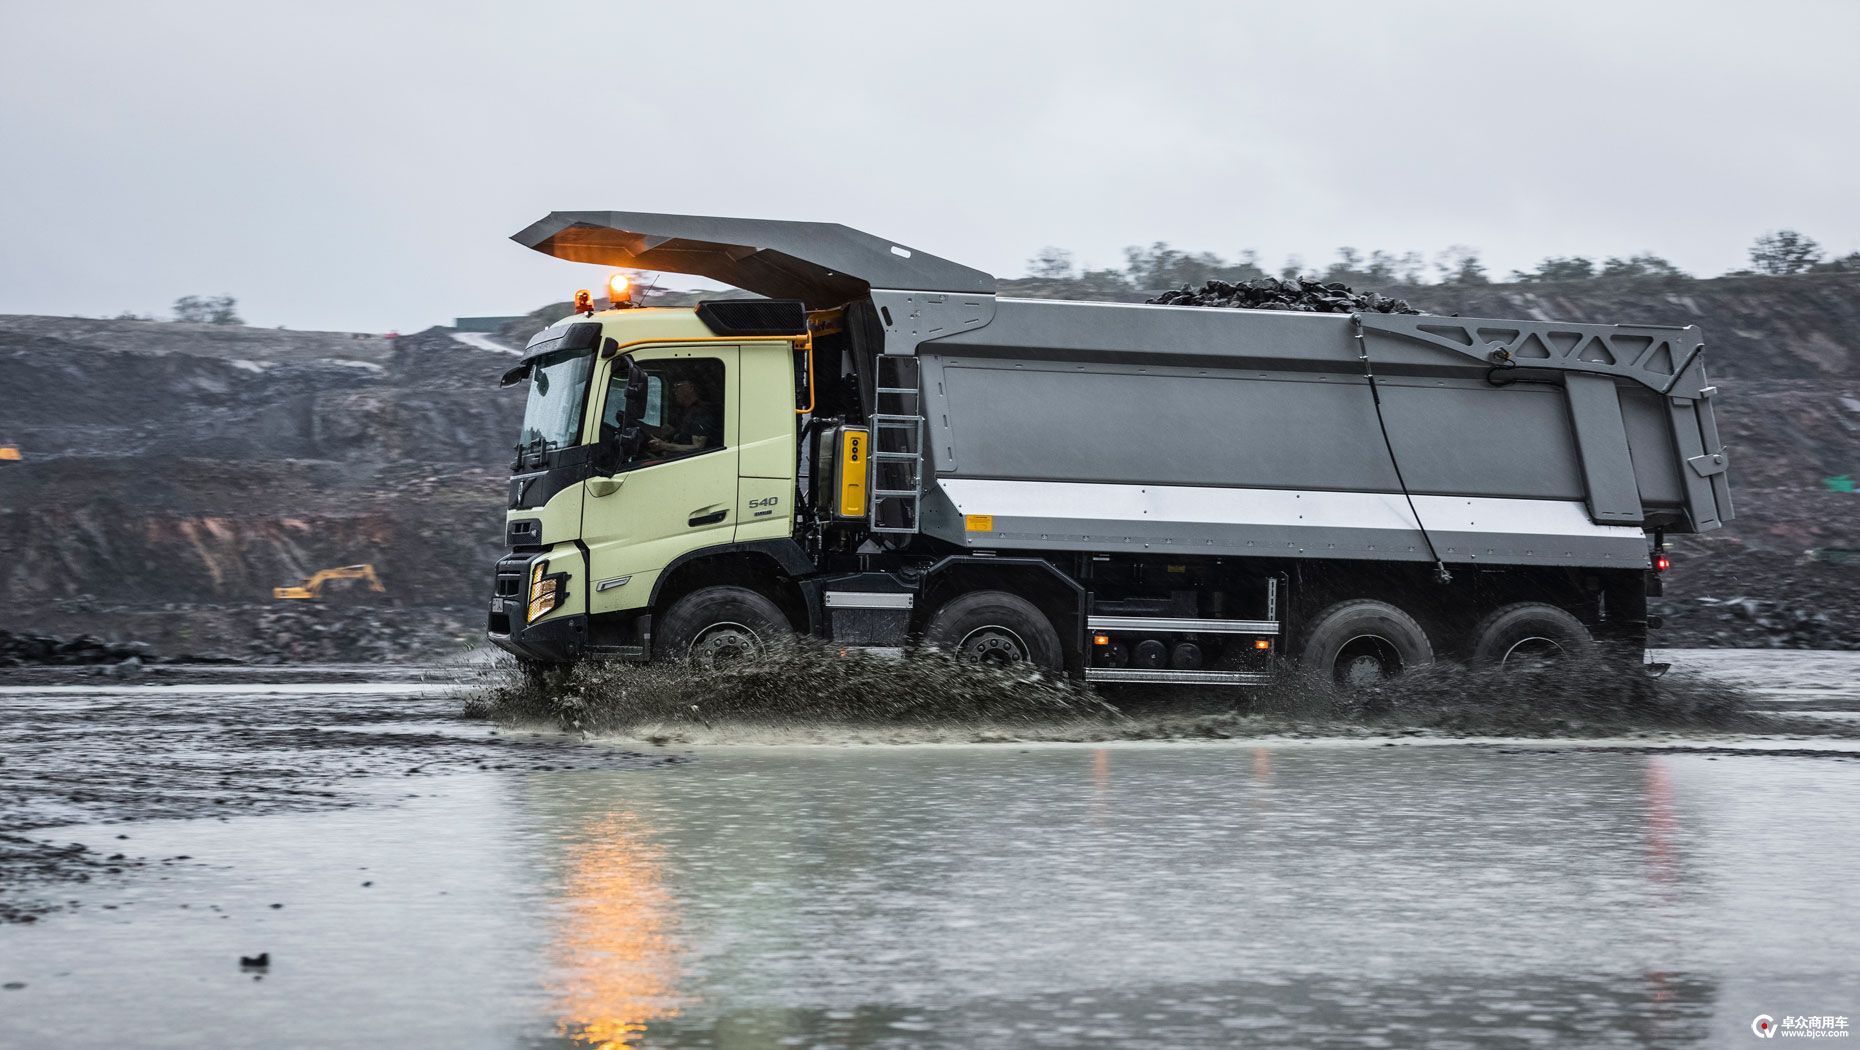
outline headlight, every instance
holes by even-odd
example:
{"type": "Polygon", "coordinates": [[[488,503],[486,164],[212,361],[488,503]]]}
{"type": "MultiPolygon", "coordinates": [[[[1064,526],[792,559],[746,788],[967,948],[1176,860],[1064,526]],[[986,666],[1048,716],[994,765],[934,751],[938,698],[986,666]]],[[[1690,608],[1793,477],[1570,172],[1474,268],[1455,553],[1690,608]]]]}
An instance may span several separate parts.
{"type": "Polygon", "coordinates": [[[561,577],[547,577],[548,559],[540,559],[532,566],[526,620],[532,622],[552,611],[559,605],[561,594],[561,577]]]}

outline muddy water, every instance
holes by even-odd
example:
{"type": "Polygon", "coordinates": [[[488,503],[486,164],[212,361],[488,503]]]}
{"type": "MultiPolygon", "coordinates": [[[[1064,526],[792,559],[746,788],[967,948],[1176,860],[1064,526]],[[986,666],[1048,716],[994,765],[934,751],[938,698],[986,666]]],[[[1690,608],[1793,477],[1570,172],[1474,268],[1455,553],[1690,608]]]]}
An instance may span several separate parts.
{"type": "MultiPolygon", "coordinates": [[[[25,888],[60,904],[31,923],[0,926],[0,984],[1,1046],[147,1045],[752,1046],[1709,1046],[1742,1044],[1754,1015],[1860,1015],[1860,839],[1860,764],[1839,743],[1731,740],[1606,743],[1258,740],[1211,743],[643,748],[632,742],[502,734],[452,721],[445,698],[413,688],[300,693],[286,684],[190,695],[179,685],[139,710],[112,696],[0,691],[0,771],[31,765],[34,776],[0,777],[1,810],[36,837],[120,851],[143,866],[25,888]],[[73,751],[104,801],[27,799],[38,780],[66,774],[57,741],[84,741],[73,751]],[[208,797],[233,789],[262,801],[226,815],[208,797]],[[304,741],[362,725],[361,743],[304,741]],[[116,733],[85,734],[103,706],[116,733]],[[238,957],[264,951],[270,966],[242,971],[238,957]],[[223,765],[252,771],[230,789],[223,765]]],[[[1820,659],[1792,679],[1789,661],[1754,656],[1719,671],[1756,677],[1776,701],[1839,708],[1854,661],[1820,659]]]]}

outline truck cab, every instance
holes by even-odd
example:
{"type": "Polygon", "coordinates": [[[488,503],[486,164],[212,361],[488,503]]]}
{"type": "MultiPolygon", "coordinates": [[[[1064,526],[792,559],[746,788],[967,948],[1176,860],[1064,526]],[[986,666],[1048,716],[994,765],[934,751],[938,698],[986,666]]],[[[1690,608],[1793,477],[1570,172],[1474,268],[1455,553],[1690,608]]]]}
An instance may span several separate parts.
{"type": "Polygon", "coordinates": [[[520,439],[515,446],[505,522],[511,554],[498,563],[488,631],[493,642],[525,659],[555,664],[589,652],[642,660],[650,653],[650,609],[668,568],[696,552],[791,540],[794,531],[797,421],[809,408],[808,366],[813,344],[800,304],[712,303],[701,309],[625,308],[624,301],[605,311],[584,310],[550,326],[532,339],[506,383],[524,385],[527,395],[520,439]],[[786,332],[771,335],[766,316],[787,314],[786,332]]]}

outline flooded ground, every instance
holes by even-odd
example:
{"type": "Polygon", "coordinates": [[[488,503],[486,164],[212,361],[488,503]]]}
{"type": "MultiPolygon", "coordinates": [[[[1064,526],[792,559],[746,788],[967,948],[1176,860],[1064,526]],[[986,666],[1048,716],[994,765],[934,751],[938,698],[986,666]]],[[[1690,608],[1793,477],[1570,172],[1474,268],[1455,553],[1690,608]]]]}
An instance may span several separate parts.
{"type": "MultiPolygon", "coordinates": [[[[460,720],[452,691],[433,673],[263,668],[141,684],[0,680],[0,899],[0,1046],[399,1045],[497,1046],[1720,1046],[1750,1040],[1752,1018],[1860,1014],[1859,745],[1827,735],[1559,741],[1392,737],[1095,743],[674,745],[503,730],[460,720]]],[[[1860,653],[1681,653],[1675,662],[1753,686],[1781,713],[1851,719],[1860,702],[1860,653]]]]}

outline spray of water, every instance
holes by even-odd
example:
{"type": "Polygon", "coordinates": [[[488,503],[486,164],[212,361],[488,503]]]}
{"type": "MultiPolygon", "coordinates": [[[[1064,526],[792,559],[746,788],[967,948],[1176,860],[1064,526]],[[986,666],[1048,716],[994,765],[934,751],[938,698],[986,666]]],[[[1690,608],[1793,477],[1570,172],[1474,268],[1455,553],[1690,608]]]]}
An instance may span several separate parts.
{"type": "Polygon", "coordinates": [[[499,670],[467,702],[467,713],[508,722],[552,721],[571,730],[679,740],[750,737],[812,739],[849,729],[883,729],[905,738],[970,739],[991,733],[1026,734],[1075,733],[1125,722],[1123,713],[1082,684],[1018,669],[977,665],[935,649],[910,650],[895,658],[819,645],[794,645],[752,659],[706,669],[683,664],[653,665],[589,662],[536,677],[511,668],[499,670]]]}
{"type": "Polygon", "coordinates": [[[1258,690],[1098,692],[1081,683],[960,660],[938,650],[911,650],[896,658],[820,645],[801,645],[719,668],[589,662],[536,677],[501,664],[465,700],[468,715],[509,723],[552,723],[568,730],[677,742],[804,742],[1083,741],[1252,737],[1265,735],[1342,736],[1412,735],[1526,737],[1591,737],[1656,734],[1826,734],[1852,731],[1779,717],[1754,708],[1749,694],[1737,686],[1689,674],[1650,679],[1636,666],[1605,662],[1552,664],[1501,671],[1442,664],[1389,681],[1378,688],[1349,692],[1296,676],[1258,690]]]}

